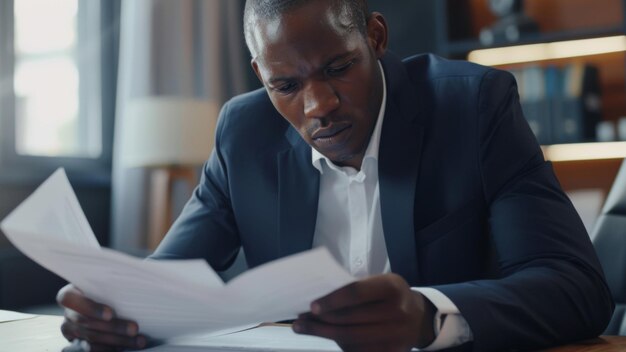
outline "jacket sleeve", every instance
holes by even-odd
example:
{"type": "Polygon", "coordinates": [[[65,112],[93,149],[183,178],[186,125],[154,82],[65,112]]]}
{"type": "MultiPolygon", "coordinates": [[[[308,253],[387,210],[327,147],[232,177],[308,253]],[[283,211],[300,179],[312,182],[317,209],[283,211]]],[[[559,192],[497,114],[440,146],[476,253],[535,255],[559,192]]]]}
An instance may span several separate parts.
{"type": "Polygon", "coordinates": [[[185,206],[181,214],[174,223],[161,243],[151,257],[153,259],[178,259],[201,258],[206,259],[215,270],[226,270],[235,259],[240,247],[240,240],[230,200],[228,172],[221,148],[221,143],[224,137],[224,130],[229,118],[229,104],[227,103],[221,111],[216,130],[215,146],[210,157],[203,167],[199,184],[195,189],[192,196],[185,206]]]}
{"type": "Polygon", "coordinates": [[[545,161],[541,150],[523,116],[514,79],[510,74],[492,69],[482,77],[478,106],[480,139],[478,152],[484,197],[489,205],[489,223],[490,239],[496,252],[500,276],[493,280],[481,280],[435,287],[453,301],[469,324],[474,336],[473,349],[477,351],[534,348],[597,336],[604,330],[611,316],[614,305],[595,252],[581,220],[556,179],[550,163],[545,161]]]}

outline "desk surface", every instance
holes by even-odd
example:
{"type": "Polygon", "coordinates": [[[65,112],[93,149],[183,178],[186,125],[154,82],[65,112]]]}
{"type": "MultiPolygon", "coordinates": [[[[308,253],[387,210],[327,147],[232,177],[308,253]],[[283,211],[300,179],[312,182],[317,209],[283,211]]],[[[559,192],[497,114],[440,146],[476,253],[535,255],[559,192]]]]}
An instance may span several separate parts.
{"type": "Polygon", "coordinates": [[[555,352],[609,352],[626,351],[626,337],[622,336],[601,336],[601,337],[572,344],[560,347],[550,349],[544,351],[555,352]]]}
{"type": "MultiPolygon", "coordinates": [[[[60,332],[60,326],[62,321],[62,317],[56,316],[39,316],[29,319],[4,323],[0,323],[0,351],[31,352],[60,352],[64,347],[68,346],[68,342],[64,339],[60,332]]],[[[618,336],[603,336],[598,338],[584,341],[560,347],[544,350],[544,352],[611,352],[626,351],[626,337],[618,336]]]]}
{"type": "Polygon", "coordinates": [[[69,344],[61,334],[60,327],[63,318],[59,316],[39,316],[34,318],[4,323],[0,323],[0,342],[1,340],[0,351],[9,351],[24,352],[28,351],[37,352],[59,352],[69,344]]]}

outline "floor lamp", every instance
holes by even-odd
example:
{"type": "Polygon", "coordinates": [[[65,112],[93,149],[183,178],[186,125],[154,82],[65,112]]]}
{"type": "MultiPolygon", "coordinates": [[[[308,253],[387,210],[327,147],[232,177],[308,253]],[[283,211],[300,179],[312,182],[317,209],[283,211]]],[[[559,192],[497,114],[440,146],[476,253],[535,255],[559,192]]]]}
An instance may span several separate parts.
{"type": "Polygon", "coordinates": [[[122,120],[120,161],[124,167],[139,167],[148,168],[150,182],[148,216],[148,232],[145,238],[146,248],[154,251],[173,222],[172,209],[172,193],[174,183],[182,181],[187,185],[190,195],[197,182],[197,167],[206,161],[213,146],[214,133],[218,111],[217,105],[207,101],[177,97],[158,96],[133,99],[126,104],[122,120]]]}

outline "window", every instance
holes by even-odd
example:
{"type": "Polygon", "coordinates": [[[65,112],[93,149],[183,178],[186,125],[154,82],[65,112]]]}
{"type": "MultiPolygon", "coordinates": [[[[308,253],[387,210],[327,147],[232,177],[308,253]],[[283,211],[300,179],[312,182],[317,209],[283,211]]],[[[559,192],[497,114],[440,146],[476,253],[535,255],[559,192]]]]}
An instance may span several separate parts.
{"type": "Polygon", "coordinates": [[[111,140],[113,119],[115,63],[114,48],[116,30],[111,1],[47,0],[0,0],[0,174],[45,176],[57,167],[62,166],[71,171],[77,171],[83,174],[110,173],[111,140]]]}

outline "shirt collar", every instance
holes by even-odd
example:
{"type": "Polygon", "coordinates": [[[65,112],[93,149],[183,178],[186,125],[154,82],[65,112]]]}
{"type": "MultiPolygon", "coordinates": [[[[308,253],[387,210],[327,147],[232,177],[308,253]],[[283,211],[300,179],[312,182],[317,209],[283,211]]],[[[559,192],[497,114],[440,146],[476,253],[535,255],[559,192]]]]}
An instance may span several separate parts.
{"type": "MultiPolygon", "coordinates": [[[[387,94],[385,73],[379,60],[378,65],[382,76],[383,92],[383,97],[374,131],[373,131],[363,159],[363,165],[367,159],[371,159],[377,162],[383,120],[385,115],[387,94]]],[[[323,170],[321,160],[325,160],[328,166],[335,165],[329,159],[320,153],[314,148],[312,148],[312,164],[319,172],[323,174],[323,170]]]]}

